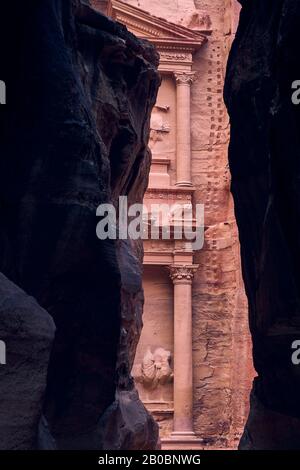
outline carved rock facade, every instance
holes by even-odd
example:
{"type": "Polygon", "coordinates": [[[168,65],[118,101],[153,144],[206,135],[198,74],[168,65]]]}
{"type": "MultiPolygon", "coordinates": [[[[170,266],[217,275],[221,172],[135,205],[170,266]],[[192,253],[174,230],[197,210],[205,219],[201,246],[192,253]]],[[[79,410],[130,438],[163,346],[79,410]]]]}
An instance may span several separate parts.
{"type": "MultiPolygon", "coordinates": [[[[196,204],[204,204],[205,240],[203,250],[193,250],[188,240],[149,240],[145,242],[144,275],[145,299],[144,326],[133,370],[141,398],[159,423],[162,448],[236,447],[242,433],[248,410],[249,395],[253,374],[251,362],[251,343],[248,330],[247,305],[241,274],[238,237],[230,191],[230,176],[227,157],[229,137],[229,123],[222,97],[225,70],[229,49],[235,33],[239,12],[235,0],[177,0],[112,0],[107,2],[111,16],[122,22],[139,37],[147,37],[159,50],[162,81],[152,120],[151,146],[153,155],[148,188],[144,203],[150,208],[152,204],[179,204],[183,209],[195,211],[196,204]],[[149,389],[139,379],[141,365],[149,348],[152,354],[159,347],[171,352],[171,366],[174,376],[172,382],[149,389]]],[[[170,209],[169,217],[173,231],[181,217],[180,210],[170,209]]]]}

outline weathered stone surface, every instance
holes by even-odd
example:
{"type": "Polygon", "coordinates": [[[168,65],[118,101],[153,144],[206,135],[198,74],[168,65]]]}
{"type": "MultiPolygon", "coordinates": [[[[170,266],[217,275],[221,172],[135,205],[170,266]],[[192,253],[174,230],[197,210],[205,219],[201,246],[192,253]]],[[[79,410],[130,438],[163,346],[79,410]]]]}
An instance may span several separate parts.
{"type": "Polygon", "coordinates": [[[53,320],[47,312],[39,306],[35,300],[7,279],[4,275],[0,274],[0,339],[6,343],[6,364],[0,366],[0,450],[27,450],[36,448],[38,437],[38,425],[41,418],[43,400],[46,388],[46,379],[51,348],[54,337],[55,328],[53,320]]]}
{"type": "Polygon", "coordinates": [[[225,96],[231,119],[231,139],[229,157],[236,216],[239,228],[244,278],[249,302],[250,324],[253,341],[254,364],[258,375],[253,387],[251,410],[245,433],[240,445],[241,449],[299,449],[300,387],[299,367],[291,364],[292,342],[300,336],[299,208],[299,141],[300,108],[291,104],[292,82],[300,77],[300,66],[297,42],[300,20],[300,3],[294,0],[261,1],[257,0],[243,1],[241,21],[229,60],[225,90],[225,96]]]}
{"type": "MultiPolygon", "coordinates": [[[[99,419],[114,402],[117,389],[128,393],[129,407],[134,388],[130,372],[140,330],[143,299],[140,276],[142,248],[139,244],[128,245],[121,249],[113,242],[99,241],[96,236],[96,208],[101,203],[117,201],[119,195],[128,195],[130,202],[141,202],[146,187],[150,163],[150,153],[147,147],[151,110],[155,101],[159,81],[157,70],[158,56],[151,45],[138,40],[122,26],[92,10],[85,0],[46,0],[42,2],[32,0],[16,6],[6,3],[2,9],[0,31],[1,79],[6,80],[9,105],[1,109],[0,136],[1,193],[0,270],[28,292],[52,315],[58,328],[50,363],[45,407],[44,411],[59,448],[74,448],[79,441],[82,448],[100,448],[110,440],[104,434],[102,442],[88,438],[94,431],[97,435],[99,419]],[[9,51],[4,47],[10,37],[9,51]]],[[[120,448],[153,447],[157,437],[157,425],[142,409],[139,425],[134,426],[130,439],[117,439],[120,448]]],[[[142,405],[134,397],[134,402],[141,411],[142,405]]]]}
{"type": "Polygon", "coordinates": [[[107,411],[102,418],[99,424],[99,429],[102,430],[101,442],[103,442],[103,448],[115,450],[122,449],[136,449],[141,450],[156,449],[158,445],[157,432],[156,427],[153,422],[153,420],[140,400],[136,390],[129,391],[119,391],[115,402],[107,411]]]}

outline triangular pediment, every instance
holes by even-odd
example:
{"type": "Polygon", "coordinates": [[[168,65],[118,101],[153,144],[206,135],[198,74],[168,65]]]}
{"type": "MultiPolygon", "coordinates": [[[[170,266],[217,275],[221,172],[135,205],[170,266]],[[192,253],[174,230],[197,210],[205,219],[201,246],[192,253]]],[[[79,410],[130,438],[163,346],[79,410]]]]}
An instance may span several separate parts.
{"type": "Polygon", "coordinates": [[[125,3],[120,0],[111,0],[109,14],[116,20],[126,25],[129,30],[138,37],[147,39],[154,43],[171,44],[180,44],[191,47],[196,49],[206,42],[207,38],[204,34],[198,31],[193,31],[186,27],[174,24],[164,19],[156,17],[147,12],[129,4],[125,3]]]}

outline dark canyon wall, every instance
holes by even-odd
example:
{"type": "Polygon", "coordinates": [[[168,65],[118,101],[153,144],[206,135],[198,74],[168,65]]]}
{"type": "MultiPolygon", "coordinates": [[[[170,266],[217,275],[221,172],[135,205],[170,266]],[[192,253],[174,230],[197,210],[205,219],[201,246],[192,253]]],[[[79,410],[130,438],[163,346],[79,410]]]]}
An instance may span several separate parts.
{"type": "Polygon", "coordinates": [[[0,29],[0,79],[7,83],[7,104],[0,109],[0,271],[7,277],[0,277],[0,300],[1,338],[7,342],[7,364],[0,367],[0,434],[7,437],[0,442],[0,448],[52,447],[49,429],[55,438],[57,448],[132,449],[156,448],[157,427],[138,398],[130,373],[134,355],[142,324],[143,293],[141,283],[142,246],[138,243],[117,243],[113,241],[100,241],[96,236],[96,208],[102,203],[118,200],[118,195],[128,195],[131,202],[141,202],[146,188],[150,162],[148,145],[150,116],[159,85],[157,53],[148,43],[139,41],[123,27],[92,10],[87,2],[76,0],[32,0],[5,3],[1,6],[0,29]],[[56,329],[45,389],[48,359],[54,334],[52,316],[56,329]],[[40,420],[40,443],[36,442],[37,424],[40,420]],[[18,419],[22,421],[23,430],[17,436],[18,419]],[[41,417],[42,403],[49,430],[41,417]],[[13,406],[16,412],[13,417],[9,413],[13,406]]]}
{"type": "Polygon", "coordinates": [[[300,447],[300,367],[292,363],[292,342],[300,339],[300,147],[300,107],[292,104],[292,81],[300,79],[300,66],[298,41],[300,22],[300,2],[296,0],[243,0],[241,18],[236,38],[229,59],[225,89],[225,98],[231,119],[231,140],[229,154],[235,210],[239,228],[244,278],[249,302],[250,325],[253,341],[254,363],[258,376],[254,381],[249,419],[240,445],[241,449],[294,449],[300,447]]]}

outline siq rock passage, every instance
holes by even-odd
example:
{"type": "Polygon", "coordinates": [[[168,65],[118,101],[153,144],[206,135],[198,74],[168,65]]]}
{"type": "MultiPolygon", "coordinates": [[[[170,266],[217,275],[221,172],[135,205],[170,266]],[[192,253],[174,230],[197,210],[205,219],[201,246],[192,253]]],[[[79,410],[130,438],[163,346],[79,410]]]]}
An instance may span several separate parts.
{"type": "Polygon", "coordinates": [[[43,410],[58,449],[154,449],[157,443],[158,428],[138,398],[130,372],[142,325],[143,295],[141,277],[142,247],[139,242],[100,241],[96,236],[96,209],[100,204],[118,200],[120,195],[128,195],[129,203],[141,203],[146,189],[151,157],[148,145],[151,112],[160,82],[157,70],[159,59],[153,47],[145,41],[138,40],[121,25],[94,11],[86,0],[30,0],[18,3],[18,8],[6,1],[2,9],[0,21],[1,76],[9,90],[9,105],[0,108],[0,271],[29,295],[33,296],[55,321],[56,334],[49,365],[43,410]],[[9,37],[10,48],[5,48],[9,37]]]}
{"type": "Polygon", "coordinates": [[[240,449],[299,449],[300,435],[300,368],[292,359],[293,353],[292,345],[300,339],[300,185],[300,150],[299,141],[300,119],[300,107],[294,104],[292,98],[294,91],[293,83],[300,78],[300,66],[297,42],[300,20],[300,3],[296,0],[279,0],[275,1],[243,0],[239,27],[230,55],[225,86],[225,97],[231,120],[231,138],[229,154],[235,210],[240,236],[243,273],[249,304],[249,314],[253,345],[254,364],[258,375],[253,384],[250,414],[240,445],[240,449]]]}

